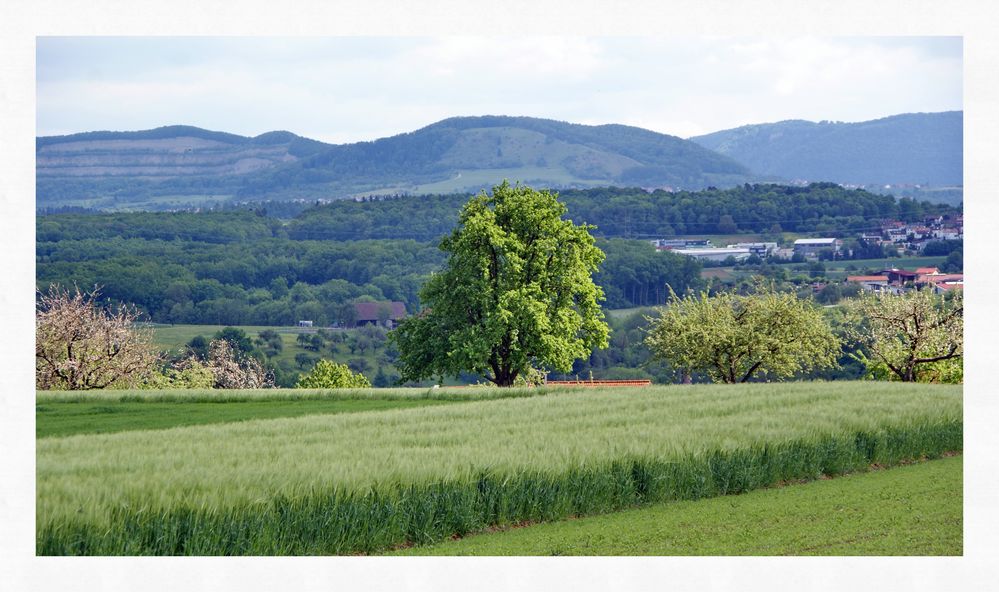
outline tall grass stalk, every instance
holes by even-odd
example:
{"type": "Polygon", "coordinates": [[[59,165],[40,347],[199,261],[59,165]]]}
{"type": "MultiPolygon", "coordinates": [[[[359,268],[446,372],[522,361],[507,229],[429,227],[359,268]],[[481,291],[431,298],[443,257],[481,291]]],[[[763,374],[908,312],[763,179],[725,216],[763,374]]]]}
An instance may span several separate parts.
{"type": "Polygon", "coordinates": [[[641,391],[558,391],[547,396],[476,402],[454,406],[245,422],[238,424],[46,439],[38,441],[37,553],[42,554],[326,554],[370,552],[405,543],[427,543],[491,526],[602,512],[649,502],[688,499],[741,492],[782,482],[860,470],[872,463],[887,465],[963,448],[961,388],[931,385],[814,383],[810,384],[663,387],[641,391]]]}

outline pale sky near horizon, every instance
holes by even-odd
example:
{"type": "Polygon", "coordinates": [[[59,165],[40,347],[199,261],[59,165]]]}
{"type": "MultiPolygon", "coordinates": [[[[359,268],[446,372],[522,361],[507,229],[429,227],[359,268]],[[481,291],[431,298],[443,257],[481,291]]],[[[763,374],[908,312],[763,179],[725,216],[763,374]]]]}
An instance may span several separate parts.
{"type": "Polygon", "coordinates": [[[330,143],[364,141],[412,131],[448,117],[491,114],[541,117],[586,124],[622,123],[686,138],[742,125],[791,119],[861,121],[907,112],[962,110],[962,39],[958,37],[809,37],[805,38],[663,37],[514,37],[438,37],[38,37],[36,53],[36,130],[39,137],[100,130],[130,131],[180,124],[250,136],[279,129],[330,143]]]}

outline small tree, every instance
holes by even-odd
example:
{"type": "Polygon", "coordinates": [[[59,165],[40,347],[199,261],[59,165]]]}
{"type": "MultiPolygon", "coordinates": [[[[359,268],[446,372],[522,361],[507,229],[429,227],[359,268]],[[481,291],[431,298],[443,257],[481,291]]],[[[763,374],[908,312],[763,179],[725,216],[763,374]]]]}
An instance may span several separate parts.
{"type": "Polygon", "coordinates": [[[963,295],[959,292],[949,301],[926,290],[912,291],[899,295],[887,293],[866,296],[850,301],[847,306],[852,323],[847,335],[865,346],[872,355],[872,359],[860,358],[868,364],[868,369],[876,373],[876,366],[881,365],[889,371],[889,376],[897,380],[911,382],[943,377],[948,381],[960,381],[963,377],[959,366],[963,351],[963,295]]]}
{"type": "Polygon", "coordinates": [[[686,372],[704,372],[715,382],[731,383],[746,382],[761,373],[768,378],[781,379],[808,370],[835,366],[840,344],[822,316],[808,301],[797,298],[794,294],[778,292],[771,287],[760,287],[755,294],[741,295],[725,292],[712,297],[705,292],[680,299],[674,292],[668,306],[659,308],[659,318],[648,318],[650,326],[646,342],[654,357],[665,361],[686,372]]]}
{"type": "Polygon", "coordinates": [[[166,368],[162,373],[150,376],[139,387],[145,389],[212,389],[215,383],[215,379],[211,369],[203,364],[195,357],[191,357],[176,364],[170,368],[166,368]]]}
{"type": "Polygon", "coordinates": [[[263,367],[255,358],[248,356],[239,357],[226,339],[217,339],[210,342],[208,357],[205,366],[210,369],[214,378],[214,387],[225,389],[244,389],[267,388],[273,386],[273,377],[268,374],[263,367]]]}
{"type": "Polygon", "coordinates": [[[301,377],[296,384],[296,388],[367,388],[372,385],[363,374],[354,373],[345,365],[326,360],[320,360],[309,373],[301,377]]]}
{"type": "Polygon", "coordinates": [[[504,183],[492,189],[492,195],[481,194],[471,199],[461,210],[458,228],[442,240],[440,248],[450,255],[444,270],[428,279],[420,295],[425,311],[402,322],[391,335],[400,353],[398,366],[405,381],[469,372],[490,373],[489,380],[500,386],[512,386],[519,375],[536,366],[550,366],[568,373],[574,359],[588,357],[593,349],[607,346],[608,329],[598,302],[603,299],[602,290],[592,281],[592,274],[604,257],[585,225],[579,226],[561,218],[567,210],[554,193],[504,183]]]}
{"type": "Polygon", "coordinates": [[[254,351],[254,345],[252,339],[246,334],[244,330],[234,327],[226,327],[216,333],[214,340],[222,339],[228,341],[236,356],[239,357],[249,355],[254,351]]]}
{"type": "Polygon", "coordinates": [[[84,390],[135,386],[157,371],[160,357],[153,345],[151,333],[136,329],[134,323],[139,313],[133,308],[122,305],[112,310],[96,306],[99,291],[82,292],[77,288],[72,294],[52,284],[47,294],[40,294],[36,306],[36,389],[84,390]]]}

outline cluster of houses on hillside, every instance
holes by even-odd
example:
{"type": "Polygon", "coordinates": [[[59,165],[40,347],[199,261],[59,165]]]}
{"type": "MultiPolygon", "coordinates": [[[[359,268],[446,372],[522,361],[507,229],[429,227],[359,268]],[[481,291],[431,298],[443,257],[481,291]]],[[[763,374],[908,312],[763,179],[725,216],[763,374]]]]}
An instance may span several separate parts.
{"type": "Polygon", "coordinates": [[[871,244],[876,244],[899,247],[914,251],[922,251],[928,242],[947,240],[963,240],[963,215],[956,216],[930,216],[917,223],[908,223],[896,220],[882,220],[879,233],[863,233],[860,238],[871,244]]]}
{"type": "Polygon", "coordinates": [[[883,270],[875,275],[847,276],[845,282],[857,283],[866,290],[874,292],[889,292],[898,294],[911,290],[931,289],[935,294],[943,294],[958,289],[963,289],[964,283],[963,274],[949,274],[941,273],[937,267],[924,267],[911,271],[895,268],[883,270]]]}

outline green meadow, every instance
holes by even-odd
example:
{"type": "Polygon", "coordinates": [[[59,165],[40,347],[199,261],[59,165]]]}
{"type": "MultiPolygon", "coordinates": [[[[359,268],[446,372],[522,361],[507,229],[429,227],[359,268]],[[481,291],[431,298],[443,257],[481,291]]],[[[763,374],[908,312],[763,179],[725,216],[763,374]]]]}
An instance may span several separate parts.
{"type": "MultiPolygon", "coordinates": [[[[781,483],[864,470],[873,463],[887,466],[963,448],[962,398],[960,386],[814,382],[810,383],[672,386],[637,389],[564,389],[509,391],[494,389],[400,389],[355,391],[339,396],[344,401],[459,399],[461,404],[414,405],[389,409],[308,413],[293,417],[245,416],[197,426],[170,418],[152,426],[149,419],[166,412],[158,407],[132,428],[106,433],[53,432],[37,440],[37,552],[42,555],[85,554],[110,555],[350,554],[379,552],[399,546],[428,544],[482,530],[525,522],[546,522],[652,504],[748,492],[781,483]]],[[[213,400],[211,391],[149,395],[134,390],[100,395],[38,394],[38,405],[205,404],[213,400]]],[[[237,406],[255,399],[278,408],[296,400],[308,405],[324,399],[321,391],[297,399],[294,390],[271,397],[260,390],[225,404],[237,406]]],[[[117,414],[90,413],[94,426],[117,414]]]]}
{"type": "Polygon", "coordinates": [[[958,456],[879,471],[854,473],[840,477],[754,491],[747,494],[655,505],[595,516],[473,535],[454,541],[393,551],[405,555],[551,556],[562,555],[742,555],[763,556],[786,555],[863,555],[868,556],[961,555],[963,551],[963,459],[958,456]]]}

